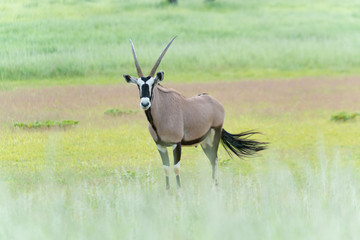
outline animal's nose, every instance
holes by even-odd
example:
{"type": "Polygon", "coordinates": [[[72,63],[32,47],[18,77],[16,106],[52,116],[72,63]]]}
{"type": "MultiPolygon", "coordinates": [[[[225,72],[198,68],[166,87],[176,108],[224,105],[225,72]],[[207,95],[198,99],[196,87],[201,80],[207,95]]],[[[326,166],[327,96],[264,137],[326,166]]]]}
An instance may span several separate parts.
{"type": "Polygon", "coordinates": [[[141,98],[141,100],[140,105],[142,109],[146,109],[150,108],[151,105],[150,100],[149,98],[145,97],[143,98],[141,98]]]}
{"type": "Polygon", "coordinates": [[[147,107],[149,104],[149,102],[141,102],[141,104],[143,107],[147,107]]]}

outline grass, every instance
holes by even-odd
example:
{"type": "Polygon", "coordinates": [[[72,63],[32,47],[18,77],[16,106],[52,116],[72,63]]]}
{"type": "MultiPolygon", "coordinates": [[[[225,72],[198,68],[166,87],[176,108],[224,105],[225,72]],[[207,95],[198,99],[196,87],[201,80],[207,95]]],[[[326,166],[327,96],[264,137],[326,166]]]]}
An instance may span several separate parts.
{"type": "Polygon", "coordinates": [[[165,57],[160,69],[165,70],[167,79],[181,82],[249,79],[278,78],[292,78],[306,76],[333,76],[358,75],[359,68],[360,51],[356,44],[360,36],[357,32],[359,14],[357,13],[358,3],[350,0],[340,3],[333,1],[303,1],[299,2],[279,1],[239,1],[229,0],[209,2],[180,0],[178,6],[169,6],[162,1],[139,0],[134,2],[120,1],[46,1],[38,2],[19,0],[17,1],[3,1],[0,5],[3,13],[0,18],[0,40],[2,44],[0,51],[0,79],[3,86],[12,81],[25,80],[23,84],[43,79],[60,83],[65,81],[86,83],[87,79],[95,78],[102,82],[118,81],[124,73],[136,75],[128,39],[132,38],[136,47],[140,62],[145,72],[149,71],[166,43],[175,35],[179,36],[165,57]]]}
{"type": "Polygon", "coordinates": [[[13,124],[15,125],[12,126],[17,127],[23,129],[43,129],[47,128],[47,129],[56,127],[64,129],[69,128],[67,127],[78,125],[79,121],[69,120],[56,121],[52,120],[46,120],[48,121],[41,122],[37,121],[29,123],[24,123],[18,122],[13,124]]]}
{"type": "Polygon", "coordinates": [[[344,111],[341,112],[337,113],[336,113],[331,116],[331,120],[337,122],[346,122],[350,120],[355,120],[357,116],[360,116],[360,113],[348,113],[344,111]]]}
{"type": "Polygon", "coordinates": [[[359,204],[359,174],[352,168],[342,165],[353,157],[341,152],[329,155],[321,150],[316,161],[316,167],[308,166],[306,157],[298,157],[301,163],[298,169],[302,175],[296,176],[291,168],[275,157],[266,158],[260,164],[256,160],[248,163],[254,170],[253,174],[230,173],[220,166],[220,187],[216,190],[211,188],[211,183],[207,167],[208,163],[196,163],[197,172],[183,175],[184,188],[180,192],[172,191],[165,193],[163,177],[151,171],[143,171],[144,175],[129,177],[120,170],[116,171],[113,176],[89,182],[81,181],[75,184],[59,185],[54,181],[52,169],[48,169],[48,174],[43,177],[43,184],[29,191],[10,190],[6,187],[1,186],[0,208],[2,212],[0,234],[1,238],[22,239],[26,238],[37,239],[149,239],[216,239],[221,238],[236,239],[240,236],[249,239],[356,239],[359,233],[358,222],[360,217],[359,204]],[[262,171],[265,165],[268,171],[262,171]]]}
{"type": "Polygon", "coordinates": [[[114,116],[112,117],[126,115],[131,114],[135,114],[139,112],[138,110],[128,109],[120,109],[117,108],[113,109],[109,109],[104,112],[105,115],[114,116]]]}
{"type": "MultiPolygon", "coordinates": [[[[2,176],[7,176],[8,182],[17,188],[25,183],[25,187],[41,184],[43,180],[41,176],[51,167],[54,171],[53,177],[58,184],[70,184],[84,180],[89,181],[113,176],[120,169],[132,172],[144,172],[150,167],[152,172],[162,174],[160,160],[155,146],[143,122],[138,120],[132,120],[131,123],[124,123],[117,126],[108,123],[97,126],[84,124],[68,131],[28,131],[3,129],[0,143],[3,147],[0,151],[0,161],[5,171],[2,176]]],[[[299,156],[305,156],[313,161],[317,161],[316,153],[318,144],[323,144],[328,151],[342,151],[352,153],[354,157],[352,162],[353,166],[359,167],[356,160],[360,158],[360,153],[357,147],[357,134],[358,126],[355,122],[347,124],[338,124],[325,120],[304,119],[298,122],[294,122],[290,119],[264,119],[256,121],[254,117],[249,116],[241,119],[227,118],[225,129],[230,132],[236,132],[240,129],[251,129],[255,126],[265,134],[260,140],[270,141],[270,151],[262,157],[271,158],[271,155],[279,153],[279,158],[286,164],[293,166],[295,171],[299,161],[299,156]]],[[[200,159],[206,159],[200,148],[184,148],[182,166],[184,172],[193,171],[194,164],[200,159]]],[[[247,168],[248,161],[230,160],[228,155],[221,146],[219,163],[234,168],[234,172],[241,171],[252,171],[247,168]]],[[[123,122],[120,118],[118,121],[123,122]]]]}
{"type": "MultiPolygon", "coordinates": [[[[105,106],[104,96],[115,97],[107,88],[104,95],[95,89],[83,87],[70,91],[70,87],[66,90],[68,101],[72,102],[75,96],[81,95],[75,106],[68,105],[74,117],[83,117],[80,125],[67,131],[56,130],[48,131],[25,131],[6,125],[7,120],[1,124],[0,147],[0,238],[9,239],[96,239],[100,238],[111,239],[216,239],[220,238],[237,239],[241,236],[247,239],[352,239],[359,235],[358,223],[360,216],[358,199],[360,190],[359,173],[358,123],[354,121],[339,124],[328,119],[330,110],[274,114],[264,114],[269,105],[264,105],[263,109],[245,104],[241,107],[248,109],[248,114],[238,115],[237,103],[227,104],[226,130],[233,132],[255,128],[266,134],[258,139],[271,142],[269,149],[255,158],[245,160],[231,159],[221,146],[219,153],[219,186],[217,190],[212,188],[211,169],[209,162],[200,148],[184,148],[182,154],[182,179],[183,187],[181,191],[175,190],[175,178],[171,172],[171,191],[166,193],[164,176],[159,155],[146,127],[146,118],[137,114],[127,114],[120,118],[104,117],[103,107],[87,105],[94,92],[105,106]]],[[[55,110],[44,106],[44,110],[33,107],[32,111],[43,117],[55,110]]],[[[39,96],[38,106],[49,101],[40,90],[34,94],[39,96]]],[[[124,89],[118,102],[127,98],[128,89],[124,89]]],[[[55,88],[59,94],[52,102],[61,101],[61,88],[55,88]]],[[[22,112],[22,108],[13,100],[16,107],[13,111],[22,112]]],[[[11,116],[23,116],[7,110],[11,116]]],[[[28,93],[19,90],[26,100],[28,93]]],[[[8,93],[18,96],[16,89],[8,93]]]]}

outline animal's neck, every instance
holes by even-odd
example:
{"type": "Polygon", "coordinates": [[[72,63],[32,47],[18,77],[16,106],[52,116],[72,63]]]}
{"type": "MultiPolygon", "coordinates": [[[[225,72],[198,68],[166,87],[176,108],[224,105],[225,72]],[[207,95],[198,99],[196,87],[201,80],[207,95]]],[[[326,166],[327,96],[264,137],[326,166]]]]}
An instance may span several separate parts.
{"type": "Polygon", "coordinates": [[[155,130],[155,129],[161,127],[159,126],[158,126],[160,119],[166,119],[166,116],[170,113],[172,109],[176,109],[176,106],[179,107],[179,103],[177,99],[178,94],[177,92],[172,90],[173,89],[167,89],[163,87],[160,85],[156,85],[153,89],[152,95],[151,106],[149,109],[145,111],[145,113],[149,122],[155,130]]]}
{"type": "Polygon", "coordinates": [[[152,93],[152,97],[151,106],[149,109],[145,110],[145,114],[147,118],[148,121],[156,133],[158,138],[159,140],[159,138],[156,125],[155,126],[153,115],[155,113],[159,111],[156,111],[159,106],[157,103],[159,99],[161,92],[159,90],[158,92],[157,86],[154,86],[153,92],[152,93]]]}
{"type": "Polygon", "coordinates": [[[145,114],[149,123],[150,123],[152,127],[155,131],[156,133],[157,131],[157,129],[155,125],[154,126],[153,118],[151,112],[151,108],[150,108],[146,110],[145,109],[145,114]]]}
{"type": "Polygon", "coordinates": [[[165,97],[163,92],[158,89],[159,87],[159,85],[155,85],[153,89],[152,94],[151,106],[149,110],[150,110],[151,114],[156,114],[160,112],[161,112],[160,103],[161,101],[165,101],[164,100],[163,98],[165,97]]]}

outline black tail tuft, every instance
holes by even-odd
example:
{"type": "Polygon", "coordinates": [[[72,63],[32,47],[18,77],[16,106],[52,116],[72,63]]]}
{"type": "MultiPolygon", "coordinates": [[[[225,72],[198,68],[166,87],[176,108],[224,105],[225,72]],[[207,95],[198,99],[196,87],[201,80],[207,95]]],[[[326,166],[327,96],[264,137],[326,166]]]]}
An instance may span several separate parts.
{"type": "Polygon", "coordinates": [[[247,139],[250,137],[256,134],[260,134],[259,132],[251,131],[244,132],[239,134],[232,134],[227,132],[226,130],[222,129],[221,139],[222,141],[223,146],[230,156],[232,156],[232,152],[233,153],[239,157],[243,157],[250,156],[261,150],[265,150],[268,143],[264,142],[260,142],[253,140],[247,139]]]}

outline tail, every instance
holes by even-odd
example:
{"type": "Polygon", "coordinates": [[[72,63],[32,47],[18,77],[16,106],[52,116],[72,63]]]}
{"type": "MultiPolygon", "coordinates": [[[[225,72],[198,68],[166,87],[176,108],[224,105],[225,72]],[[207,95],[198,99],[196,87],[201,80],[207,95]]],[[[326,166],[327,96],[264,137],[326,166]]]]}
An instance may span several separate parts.
{"type": "Polygon", "coordinates": [[[267,146],[268,143],[264,142],[259,142],[255,140],[247,139],[253,135],[258,134],[259,134],[259,132],[251,131],[244,132],[239,134],[233,134],[229,133],[224,129],[222,129],[221,139],[222,141],[223,146],[230,156],[232,156],[232,152],[233,153],[239,157],[243,157],[250,156],[254,154],[259,151],[265,150],[267,146]]]}

